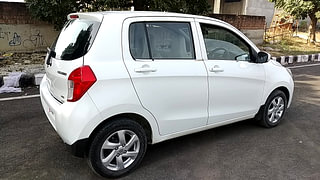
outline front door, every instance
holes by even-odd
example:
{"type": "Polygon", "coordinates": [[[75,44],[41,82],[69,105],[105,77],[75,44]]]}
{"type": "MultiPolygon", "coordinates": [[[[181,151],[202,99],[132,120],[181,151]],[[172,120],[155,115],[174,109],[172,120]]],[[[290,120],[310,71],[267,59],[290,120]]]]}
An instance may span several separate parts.
{"type": "Polygon", "coordinates": [[[196,30],[194,19],[190,18],[159,18],[155,17],[147,18],[131,18],[126,20],[123,27],[123,42],[124,60],[127,68],[132,79],[133,84],[143,107],[153,114],[157,121],[161,135],[166,135],[199,127],[206,125],[208,116],[208,86],[206,69],[200,53],[199,42],[196,38],[196,33],[191,33],[196,30]]]}
{"type": "Polygon", "coordinates": [[[197,25],[200,33],[202,45],[203,48],[207,57],[205,61],[206,66],[209,76],[209,117],[208,124],[212,124],[241,120],[253,117],[258,110],[261,104],[265,78],[265,72],[263,64],[254,63],[254,58],[255,50],[250,46],[248,41],[244,40],[243,36],[235,30],[230,29],[225,24],[213,23],[210,21],[200,21],[197,25]]]}

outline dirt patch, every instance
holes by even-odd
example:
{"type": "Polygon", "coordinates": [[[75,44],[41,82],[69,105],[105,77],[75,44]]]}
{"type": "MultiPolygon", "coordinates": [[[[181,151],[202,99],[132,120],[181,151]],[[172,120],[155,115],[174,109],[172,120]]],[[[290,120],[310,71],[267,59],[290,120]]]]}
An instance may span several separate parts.
{"type": "Polygon", "coordinates": [[[320,53],[320,43],[318,42],[312,45],[308,44],[306,39],[305,39],[298,37],[292,37],[290,38],[285,38],[281,40],[280,40],[276,43],[271,43],[265,42],[264,44],[260,45],[259,46],[260,49],[266,51],[275,57],[281,56],[296,55],[301,55],[316,54],[320,53]]]}

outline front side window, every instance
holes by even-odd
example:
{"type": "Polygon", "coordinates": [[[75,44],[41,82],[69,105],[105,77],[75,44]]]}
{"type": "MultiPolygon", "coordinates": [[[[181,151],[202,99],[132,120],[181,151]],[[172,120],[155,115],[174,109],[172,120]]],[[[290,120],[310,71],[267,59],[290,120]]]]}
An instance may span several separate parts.
{"type": "Polygon", "coordinates": [[[201,28],[206,48],[208,60],[231,60],[250,61],[250,49],[248,45],[238,36],[236,35],[232,32],[224,28],[217,26],[205,24],[200,23],[201,27],[201,28]]]}
{"type": "Polygon", "coordinates": [[[129,39],[130,51],[134,59],[144,59],[148,58],[156,60],[161,59],[195,59],[195,55],[194,50],[193,41],[190,24],[182,22],[141,22],[139,23],[134,23],[130,25],[129,34],[129,39]]]}

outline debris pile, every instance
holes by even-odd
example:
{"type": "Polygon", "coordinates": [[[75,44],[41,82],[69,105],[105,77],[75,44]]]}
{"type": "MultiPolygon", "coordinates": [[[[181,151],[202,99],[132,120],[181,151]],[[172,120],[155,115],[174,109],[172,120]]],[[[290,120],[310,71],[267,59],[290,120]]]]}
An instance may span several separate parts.
{"type": "Polygon", "coordinates": [[[1,53],[0,51],[0,76],[4,76],[8,75],[12,72],[21,72],[34,74],[35,73],[44,73],[44,66],[43,66],[46,53],[42,52],[30,53],[1,53]]]}
{"type": "Polygon", "coordinates": [[[14,72],[12,73],[11,73],[7,76],[3,78],[3,84],[0,88],[0,93],[5,93],[16,92],[20,92],[22,91],[20,87],[19,88],[19,83],[21,76],[25,73],[19,72],[14,72]]]}

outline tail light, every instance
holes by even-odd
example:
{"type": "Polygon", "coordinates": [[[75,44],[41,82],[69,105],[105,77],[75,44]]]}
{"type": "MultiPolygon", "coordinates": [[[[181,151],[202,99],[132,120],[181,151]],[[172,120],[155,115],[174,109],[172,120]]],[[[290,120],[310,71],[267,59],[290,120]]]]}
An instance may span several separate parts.
{"type": "Polygon", "coordinates": [[[87,91],[96,81],[96,78],[92,70],[89,66],[82,66],[72,71],[68,78],[68,96],[67,100],[70,102],[74,102],[80,99],[87,91]]]}
{"type": "Polygon", "coordinates": [[[76,19],[80,17],[77,15],[70,15],[69,18],[72,19],[76,19]]]}

